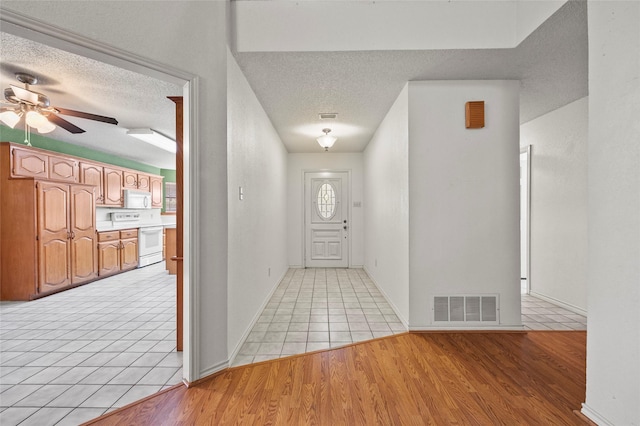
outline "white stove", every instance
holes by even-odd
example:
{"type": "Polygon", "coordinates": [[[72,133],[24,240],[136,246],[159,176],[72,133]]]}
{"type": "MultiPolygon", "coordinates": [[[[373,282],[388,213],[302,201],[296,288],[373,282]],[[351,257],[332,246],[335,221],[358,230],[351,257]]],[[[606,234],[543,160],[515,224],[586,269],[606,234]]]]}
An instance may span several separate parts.
{"type": "Polygon", "coordinates": [[[112,212],[111,219],[114,228],[138,228],[139,268],[162,261],[163,235],[163,226],[156,224],[145,224],[141,223],[141,214],[138,212],[112,212]]]}

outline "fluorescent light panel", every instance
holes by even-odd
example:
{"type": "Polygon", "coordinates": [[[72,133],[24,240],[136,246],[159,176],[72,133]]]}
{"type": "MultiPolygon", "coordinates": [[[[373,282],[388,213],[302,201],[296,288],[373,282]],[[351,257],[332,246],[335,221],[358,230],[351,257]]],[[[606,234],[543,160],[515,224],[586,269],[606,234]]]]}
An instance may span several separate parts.
{"type": "Polygon", "coordinates": [[[151,129],[131,129],[127,131],[127,134],[138,139],[172,153],[176,153],[176,142],[173,140],[151,129]]]}

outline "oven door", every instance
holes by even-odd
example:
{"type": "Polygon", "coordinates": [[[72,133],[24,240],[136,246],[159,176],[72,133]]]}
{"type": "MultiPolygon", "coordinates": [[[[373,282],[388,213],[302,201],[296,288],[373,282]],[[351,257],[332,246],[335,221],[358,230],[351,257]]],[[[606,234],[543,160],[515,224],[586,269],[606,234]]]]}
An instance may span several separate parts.
{"type": "Polygon", "coordinates": [[[139,229],[139,257],[142,259],[148,256],[155,256],[160,255],[160,261],[162,258],[162,244],[163,226],[158,227],[143,227],[139,229]]]}

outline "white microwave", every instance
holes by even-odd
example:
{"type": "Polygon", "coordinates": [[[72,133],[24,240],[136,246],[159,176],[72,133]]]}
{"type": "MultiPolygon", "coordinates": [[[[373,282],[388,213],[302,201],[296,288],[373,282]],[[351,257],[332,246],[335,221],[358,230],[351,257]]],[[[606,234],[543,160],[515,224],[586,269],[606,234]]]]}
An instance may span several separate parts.
{"type": "Polygon", "coordinates": [[[124,189],[124,208],[137,209],[151,209],[151,193],[149,192],[128,189],[124,189]]]}

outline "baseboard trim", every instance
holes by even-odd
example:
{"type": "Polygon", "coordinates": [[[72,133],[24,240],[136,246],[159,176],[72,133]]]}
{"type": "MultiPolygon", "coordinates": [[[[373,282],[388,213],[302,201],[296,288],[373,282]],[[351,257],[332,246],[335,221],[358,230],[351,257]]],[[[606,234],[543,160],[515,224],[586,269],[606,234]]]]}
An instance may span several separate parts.
{"type": "Polygon", "coordinates": [[[399,310],[395,304],[391,300],[388,295],[380,286],[374,278],[366,266],[361,267],[367,274],[376,287],[383,295],[394,312],[395,314],[406,329],[409,330],[408,320],[403,317],[403,316],[399,314],[399,310]]]}
{"type": "Polygon", "coordinates": [[[579,413],[594,424],[601,426],[614,426],[614,423],[608,421],[601,415],[594,410],[589,407],[586,403],[582,403],[582,408],[579,413]]]}
{"type": "Polygon", "coordinates": [[[568,310],[575,313],[587,317],[587,311],[583,309],[573,305],[566,303],[554,298],[532,291],[528,294],[531,296],[548,302],[553,304],[557,306],[568,310]]]}
{"type": "Polygon", "coordinates": [[[279,285],[287,274],[289,268],[285,269],[281,276],[277,280],[275,284],[253,318],[248,327],[243,334],[238,343],[230,355],[228,363],[230,367],[237,356],[239,351],[253,328],[254,327],[263,311],[277,289],[279,285]]]}
{"type": "Polygon", "coordinates": [[[218,363],[205,369],[200,371],[199,375],[199,379],[193,382],[184,382],[189,387],[193,386],[194,383],[198,383],[205,378],[210,376],[224,371],[228,369],[230,365],[229,359],[218,363]]]}

